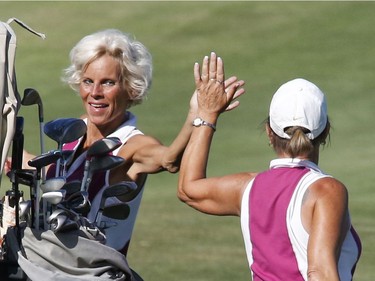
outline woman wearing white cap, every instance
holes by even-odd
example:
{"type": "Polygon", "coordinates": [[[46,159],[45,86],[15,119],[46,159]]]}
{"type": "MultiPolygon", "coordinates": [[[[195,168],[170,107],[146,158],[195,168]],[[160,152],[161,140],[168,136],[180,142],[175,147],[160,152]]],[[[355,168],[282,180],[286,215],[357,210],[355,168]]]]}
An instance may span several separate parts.
{"type": "Polygon", "coordinates": [[[243,236],[253,281],[264,280],[296,281],[301,280],[351,280],[361,252],[361,246],[359,238],[351,224],[348,208],[348,196],[346,187],[339,181],[321,171],[318,165],[320,145],[325,144],[330,129],[325,98],[320,89],[312,83],[303,79],[297,79],[287,82],[278,89],[272,98],[266,129],[270,144],[273,148],[278,158],[271,161],[269,170],[259,173],[241,173],[217,177],[206,178],[206,170],[210,146],[218,117],[233,100],[235,89],[225,90],[222,84],[214,82],[224,80],[224,70],[222,60],[213,54],[203,60],[202,69],[196,63],[194,73],[198,90],[199,116],[202,121],[197,123],[183,157],[180,171],[178,195],[182,201],[201,212],[214,215],[229,215],[240,216],[243,236]]]}

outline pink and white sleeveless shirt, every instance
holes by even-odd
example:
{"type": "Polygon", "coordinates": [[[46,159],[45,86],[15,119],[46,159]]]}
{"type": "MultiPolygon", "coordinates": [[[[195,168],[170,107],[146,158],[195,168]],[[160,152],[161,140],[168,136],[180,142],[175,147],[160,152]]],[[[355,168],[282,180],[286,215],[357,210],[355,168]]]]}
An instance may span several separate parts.
{"type": "MultiPolygon", "coordinates": [[[[270,169],[257,175],[247,186],[242,197],[241,214],[241,226],[248,260],[253,280],[282,281],[291,280],[295,281],[307,280],[307,247],[309,236],[302,224],[301,211],[303,196],[310,185],[317,180],[329,176],[324,174],[314,163],[305,160],[284,158],[271,161],[270,169]]],[[[361,246],[360,239],[351,225],[342,246],[338,266],[341,281],[351,281],[361,252],[361,246]]]]}

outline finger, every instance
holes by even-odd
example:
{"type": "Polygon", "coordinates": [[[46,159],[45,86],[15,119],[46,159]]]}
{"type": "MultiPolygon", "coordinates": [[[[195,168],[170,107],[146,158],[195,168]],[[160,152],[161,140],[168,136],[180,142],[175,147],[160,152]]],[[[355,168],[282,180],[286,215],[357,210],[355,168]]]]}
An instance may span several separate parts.
{"type": "Polygon", "coordinates": [[[235,92],[235,93],[233,97],[233,100],[236,99],[241,96],[245,93],[245,89],[241,88],[239,89],[235,92]]]}
{"type": "Polygon", "coordinates": [[[234,85],[235,84],[239,83],[241,85],[239,86],[243,86],[246,83],[242,80],[237,80],[239,79],[235,76],[231,76],[231,77],[225,80],[224,84],[226,89],[234,85]]]}
{"type": "Polygon", "coordinates": [[[218,57],[217,62],[217,71],[216,76],[217,82],[219,82],[220,84],[224,84],[223,83],[225,79],[224,68],[224,64],[222,59],[220,58],[222,57],[218,57]]]}
{"type": "Polygon", "coordinates": [[[234,98],[236,93],[239,89],[240,85],[241,84],[237,83],[236,84],[228,88],[225,92],[226,96],[227,96],[227,100],[231,102],[234,98]]]}
{"type": "Polygon", "coordinates": [[[237,81],[237,77],[233,76],[230,77],[224,81],[224,87],[226,88],[233,84],[233,83],[237,81]]]}
{"type": "Polygon", "coordinates": [[[210,79],[216,80],[217,78],[217,58],[216,53],[212,52],[211,51],[209,66],[209,79],[212,80],[210,79]]]}
{"type": "Polygon", "coordinates": [[[225,111],[230,111],[236,108],[240,105],[240,102],[238,101],[234,101],[233,103],[229,104],[227,108],[226,107],[225,111]]]}
{"type": "Polygon", "coordinates": [[[245,84],[246,83],[242,80],[237,80],[237,78],[236,77],[232,77],[228,79],[224,82],[226,91],[231,87],[232,87],[236,84],[240,85],[238,87],[238,88],[243,87],[245,84]]]}
{"type": "Polygon", "coordinates": [[[208,70],[209,72],[208,66],[209,68],[208,64],[209,66],[209,60],[208,56],[205,56],[203,60],[202,67],[201,79],[203,82],[207,82],[209,78],[208,75],[208,70]]]}
{"type": "Polygon", "coordinates": [[[199,86],[201,82],[200,70],[200,66],[199,63],[195,63],[194,66],[194,76],[196,87],[197,88],[199,88],[199,86]]]}

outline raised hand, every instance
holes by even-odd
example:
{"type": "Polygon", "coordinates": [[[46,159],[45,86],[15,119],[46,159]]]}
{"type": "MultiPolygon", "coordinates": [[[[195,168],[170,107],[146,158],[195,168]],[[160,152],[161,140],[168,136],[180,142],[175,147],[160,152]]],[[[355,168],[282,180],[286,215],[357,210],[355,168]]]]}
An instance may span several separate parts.
{"type": "Polygon", "coordinates": [[[234,76],[224,81],[225,77],[224,70],[224,65],[222,59],[216,55],[213,51],[209,57],[207,56],[204,57],[201,71],[198,62],[194,66],[194,75],[196,86],[196,92],[199,110],[201,112],[218,115],[223,112],[231,110],[235,108],[239,105],[239,102],[234,100],[246,92],[242,87],[245,81],[239,80],[234,76]]]}

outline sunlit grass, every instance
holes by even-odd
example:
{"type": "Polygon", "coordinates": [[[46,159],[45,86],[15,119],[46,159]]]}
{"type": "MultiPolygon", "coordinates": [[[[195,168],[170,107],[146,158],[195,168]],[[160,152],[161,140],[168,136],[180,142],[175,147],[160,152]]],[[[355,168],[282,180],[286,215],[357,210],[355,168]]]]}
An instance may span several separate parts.
{"type": "MultiPolygon", "coordinates": [[[[355,276],[357,281],[372,281],[375,274],[372,264],[375,258],[375,231],[373,216],[375,212],[374,133],[373,127],[375,98],[374,92],[375,38],[373,34],[375,3],[369,2],[191,2],[17,2],[0,2],[0,19],[4,21],[11,17],[17,17],[48,37],[44,42],[12,24],[18,36],[18,45],[16,65],[20,95],[26,87],[35,87],[41,94],[44,105],[46,122],[58,117],[78,117],[82,112],[79,98],[60,82],[61,70],[69,64],[68,54],[72,46],[84,35],[105,28],[117,28],[133,34],[149,48],[153,55],[154,67],[154,82],[149,98],[144,104],[133,109],[139,120],[139,128],[168,144],[173,140],[184,120],[194,83],[192,71],[193,64],[211,51],[215,51],[224,59],[227,75],[236,75],[246,81],[247,94],[241,98],[241,105],[236,111],[224,114],[220,119],[214,141],[208,171],[209,175],[220,175],[237,171],[266,169],[273,155],[260,125],[267,115],[271,95],[284,81],[297,77],[304,77],[317,83],[327,95],[330,116],[333,126],[331,145],[322,150],[321,167],[345,183],[349,189],[352,218],[363,242],[364,250],[355,276]]],[[[129,262],[146,280],[169,281],[249,280],[250,276],[241,235],[238,218],[214,217],[200,214],[179,202],[176,197],[177,175],[160,174],[149,177],[129,253],[129,262]]],[[[36,107],[21,108],[20,115],[25,117],[25,147],[36,155],[39,151],[39,133],[36,107]]],[[[49,149],[57,147],[54,142],[46,140],[49,149]]],[[[2,191],[9,186],[3,178],[2,191]]]]}

